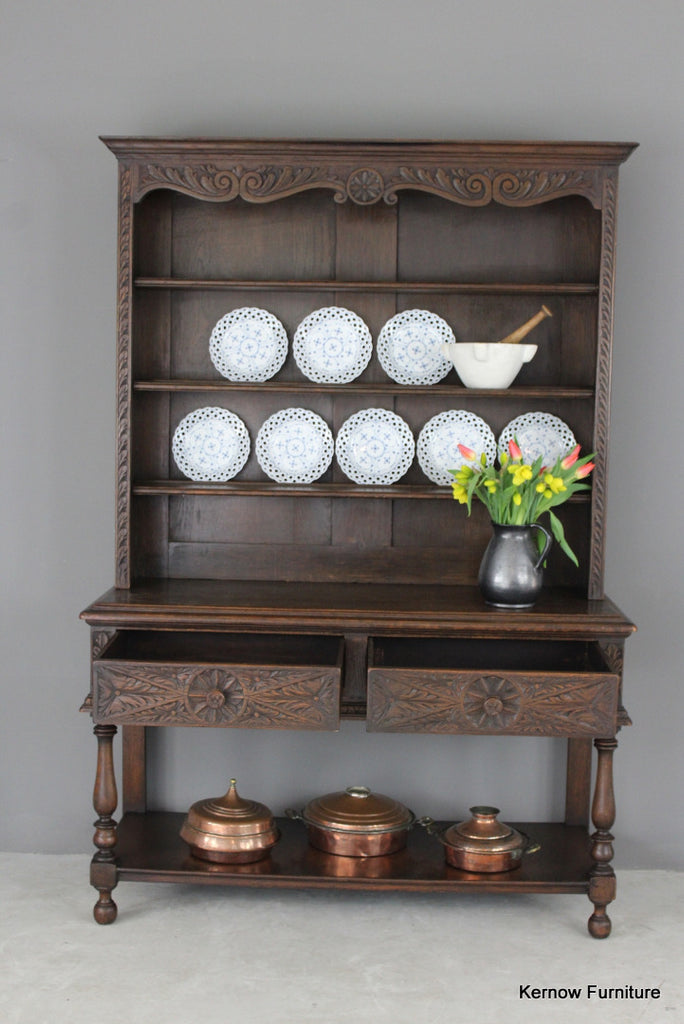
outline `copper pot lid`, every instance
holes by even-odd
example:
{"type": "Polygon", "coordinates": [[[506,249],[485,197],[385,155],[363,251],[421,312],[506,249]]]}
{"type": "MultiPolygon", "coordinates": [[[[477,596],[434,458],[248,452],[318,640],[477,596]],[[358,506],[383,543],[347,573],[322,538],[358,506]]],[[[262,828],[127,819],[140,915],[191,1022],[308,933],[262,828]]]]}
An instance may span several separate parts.
{"type": "Polygon", "coordinates": [[[325,829],[354,833],[379,833],[409,828],[415,820],[413,813],[399,802],[389,797],[373,792],[365,786],[351,786],[343,791],[331,793],[311,800],[304,809],[302,816],[307,824],[325,829]]]}
{"type": "Polygon", "coordinates": [[[193,804],[188,813],[186,821],[188,825],[197,830],[214,836],[231,837],[247,836],[271,831],[274,823],[271,811],[264,804],[240,797],[236,788],[236,780],[231,778],[229,791],[222,798],[210,798],[193,804]]]}
{"type": "Polygon", "coordinates": [[[474,806],[469,809],[472,816],[469,820],[450,826],[443,835],[444,842],[455,849],[479,853],[500,853],[516,850],[526,845],[526,838],[514,829],[498,820],[499,808],[487,806],[474,806]]]}

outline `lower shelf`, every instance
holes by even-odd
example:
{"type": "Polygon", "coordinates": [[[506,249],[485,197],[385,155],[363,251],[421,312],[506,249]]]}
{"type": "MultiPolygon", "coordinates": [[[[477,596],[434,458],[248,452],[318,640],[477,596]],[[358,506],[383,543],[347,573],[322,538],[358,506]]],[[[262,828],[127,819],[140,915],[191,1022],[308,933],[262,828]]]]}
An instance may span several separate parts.
{"type": "Polygon", "coordinates": [[[582,827],[559,824],[522,823],[513,825],[541,844],[541,849],[523,860],[522,865],[513,871],[495,874],[473,874],[457,870],[446,864],[441,844],[418,826],[410,834],[406,849],[390,856],[367,858],[340,857],[319,852],[309,845],[305,826],[287,819],[277,819],[282,837],[267,858],[247,865],[217,865],[194,858],[179,834],[184,818],[182,813],[153,812],[145,814],[126,814],[120,823],[116,851],[117,875],[119,880],[261,887],[454,892],[588,893],[589,873],[593,865],[587,831],[582,827]]]}

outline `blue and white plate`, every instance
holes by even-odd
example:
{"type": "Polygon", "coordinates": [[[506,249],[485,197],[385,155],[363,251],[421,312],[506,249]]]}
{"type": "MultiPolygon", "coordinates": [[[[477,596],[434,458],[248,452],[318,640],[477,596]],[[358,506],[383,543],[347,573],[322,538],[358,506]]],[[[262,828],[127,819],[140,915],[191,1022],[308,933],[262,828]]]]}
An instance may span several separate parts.
{"type": "Polygon", "coordinates": [[[350,416],[342,425],[336,437],[336,457],[341,469],[348,478],[359,484],[387,485],[396,482],[409,470],[415,454],[415,442],[410,427],[401,417],[387,409],[369,408],[350,416]]]}
{"type": "Polygon", "coordinates": [[[431,481],[439,485],[450,485],[455,481],[449,470],[459,470],[465,461],[458,447],[459,443],[477,452],[478,459],[483,452],[490,466],[495,461],[497,452],[495,436],[486,422],[476,415],[466,410],[448,410],[432,417],[424,426],[420,432],[417,443],[417,457],[422,470],[431,481]]]}
{"type": "Polygon", "coordinates": [[[536,411],[523,414],[510,422],[503,430],[498,441],[499,452],[507,452],[509,440],[517,440],[525,463],[532,464],[537,458],[542,457],[544,466],[552,467],[558,459],[564,456],[576,446],[576,440],[568,425],[556,416],[543,412],[536,411]]]}
{"type": "Polygon", "coordinates": [[[377,339],[377,352],[379,361],[389,377],[398,383],[406,385],[424,385],[436,383],[444,378],[452,368],[452,362],[445,357],[442,350],[444,345],[455,342],[455,337],[449,325],[438,315],[422,309],[411,309],[400,313],[390,319],[383,327],[377,339]]]}
{"type": "Polygon", "coordinates": [[[285,329],[280,321],[268,311],[257,307],[242,307],[227,314],[218,321],[211,334],[209,345],[210,358],[221,375],[234,382],[263,382],[274,376],[282,366],[287,356],[288,341],[285,329]]]}
{"type": "Polygon", "coordinates": [[[309,380],[319,383],[347,383],[357,378],[367,366],[372,353],[372,340],[370,331],[364,321],[354,312],[343,307],[331,306],[321,308],[311,313],[299,325],[293,338],[293,354],[298,367],[309,380]]]}
{"type": "Polygon", "coordinates": [[[278,411],[267,419],[260,428],[256,441],[256,455],[260,466],[269,478],[279,483],[310,483],[320,478],[330,466],[334,450],[333,436],[327,424],[320,416],[308,409],[294,407],[278,411]]]}
{"type": "Polygon", "coordinates": [[[250,439],[246,426],[238,416],[230,411],[219,407],[203,407],[183,417],[175,430],[172,441],[172,454],[178,469],[193,481],[225,481],[231,479],[244,467],[250,452],[250,439]]]}

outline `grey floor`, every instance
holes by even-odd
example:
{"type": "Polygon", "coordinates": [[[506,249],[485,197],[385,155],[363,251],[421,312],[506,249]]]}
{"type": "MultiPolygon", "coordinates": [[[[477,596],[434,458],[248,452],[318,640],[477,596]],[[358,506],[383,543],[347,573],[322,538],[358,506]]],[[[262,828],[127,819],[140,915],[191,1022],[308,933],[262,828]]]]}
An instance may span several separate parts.
{"type": "Polygon", "coordinates": [[[116,890],[120,918],[112,926],[98,927],[90,917],[94,894],[88,884],[88,857],[0,854],[0,1020],[5,1024],[268,1024],[432,1024],[602,1021],[677,1024],[684,1021],[684,873],[624,871],[618,875],[618,898],[612,909],[613,935],[606,941],[592,940],[585,929],[591,907],[585,896],[439,896],[248,891],[124,883],[116,890]],[[587,996],[590,984],[602,989],[659,988],[661,999],[587,996]],[[580,988],[580,997],[527,999],[520,988],[580,988]]]}

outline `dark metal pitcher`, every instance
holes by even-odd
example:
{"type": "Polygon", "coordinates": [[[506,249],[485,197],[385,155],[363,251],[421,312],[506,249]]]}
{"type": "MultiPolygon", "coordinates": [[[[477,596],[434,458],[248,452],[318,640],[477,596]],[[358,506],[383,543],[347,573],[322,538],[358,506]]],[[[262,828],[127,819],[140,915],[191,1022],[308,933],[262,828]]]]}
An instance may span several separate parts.
{"type": "Polygon", "coordinates": [[[537,523],[523,526],[511,526],[492,523],[493,535],[484,554],[479,573],[478,582],[485,601],[493,606],[511,608],[527,608],[534,604],[541,590],[543,578],[543,564],[552,543],[552,538],[546,529],[537,523]],[[540,530],[546,539],[543,551],[539,550],[532,530],[540,530]]]}

